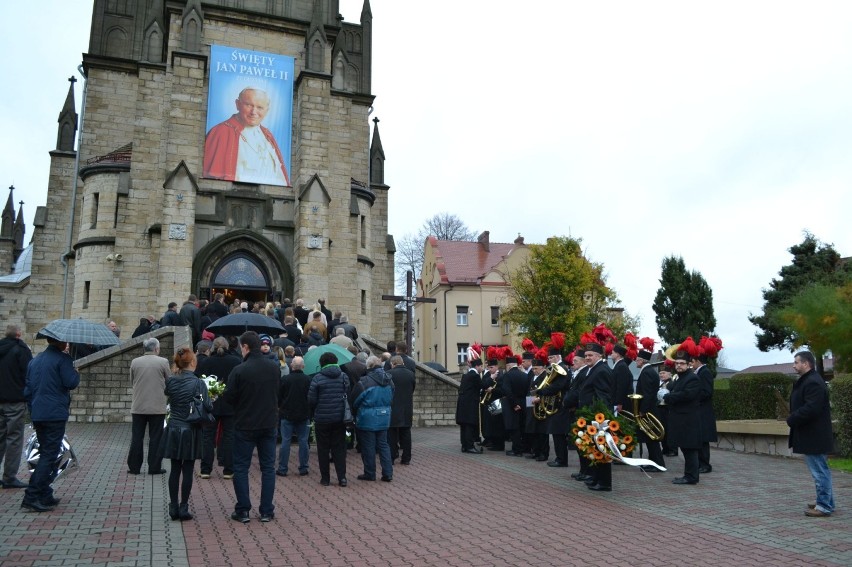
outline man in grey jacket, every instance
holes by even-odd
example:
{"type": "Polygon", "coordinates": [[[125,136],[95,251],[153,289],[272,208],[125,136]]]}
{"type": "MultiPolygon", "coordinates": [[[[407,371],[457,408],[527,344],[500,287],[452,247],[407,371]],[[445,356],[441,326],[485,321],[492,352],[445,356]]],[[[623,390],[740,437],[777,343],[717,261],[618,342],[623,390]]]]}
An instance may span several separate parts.
{"type": "Polygon", "coordinates": [[[127,461],[129,474],[140,474],[143,461],[143,442],[147,425],[149,438],[148,451],[148,474],[152,475],[165,473],[161,462],[159,447],[163,431],[167,400],[165,393],[165,383],[170,374],[169,362],[164,358],[159,356],[160,350],[159,341],[155,338],[148,338],[143,343],[144,355],[131,361],[130,374],[133,389],[131,406],[132,422],[132,436],[127,461]]]}

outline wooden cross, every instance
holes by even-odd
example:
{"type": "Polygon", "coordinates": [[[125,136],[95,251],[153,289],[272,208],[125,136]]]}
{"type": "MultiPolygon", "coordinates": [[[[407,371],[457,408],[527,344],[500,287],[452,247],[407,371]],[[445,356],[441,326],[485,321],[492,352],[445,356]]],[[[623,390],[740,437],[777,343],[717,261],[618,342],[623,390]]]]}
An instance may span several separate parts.
{"type": "Polygon", "coordinates": [[[406,296],[386,295],[382,295],[382,300],[392,300],[396,302],[404,302],[406,306],[405,340],[410,357],[412,351],[412,345],[413,329],[412,325],[413,307],[415,303],[436,303],[436,299],[432,298],[413,296],[413,274],[410,269],[406,274],[406,296]]]}

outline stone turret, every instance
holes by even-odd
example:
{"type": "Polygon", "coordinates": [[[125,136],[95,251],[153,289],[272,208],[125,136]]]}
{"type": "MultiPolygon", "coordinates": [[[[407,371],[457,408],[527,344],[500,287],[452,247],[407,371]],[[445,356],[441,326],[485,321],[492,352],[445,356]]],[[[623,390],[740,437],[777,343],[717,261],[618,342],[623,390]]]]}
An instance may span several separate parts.
{"type": "Polygon", "coordinates": [[[78,124],[78,117],[76,110],[74,92],[74,85],[78,79],[72,76],[68,80],[70,84],[66,99],[58,118],[58,126],[56,150],[61,151],[74,152],[74,140],[76,135],[78,124]]]}
{"type": "Polygon", "coordinates": [[[15,257],[15,241],[13,237],[14,229],[16,224],[15,219],[14,205],[13,196],[14,186],[10,186],[8,198],[2,213],[2,223],[0,223],[0,275],[8,274],[12,271],[15,257]]]}

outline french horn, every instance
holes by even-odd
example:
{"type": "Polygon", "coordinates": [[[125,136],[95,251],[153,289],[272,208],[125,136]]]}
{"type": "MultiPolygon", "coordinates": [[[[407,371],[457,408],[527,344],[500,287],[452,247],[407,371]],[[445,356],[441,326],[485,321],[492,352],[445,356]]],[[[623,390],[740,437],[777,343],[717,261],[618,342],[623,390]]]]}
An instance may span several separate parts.
{"type": "Polygon", "coordinates": [[[633,400],[633,412],[623,410],[619,412],[619,415],[624,417],[633,422],[653,441],[660,441],[665,435],[665,431],[664,427],[657,417],[650,413],[642,414],[639,410],[639,401],[644,397],[640,394],[629,394],[628,397],[633,400]]]}

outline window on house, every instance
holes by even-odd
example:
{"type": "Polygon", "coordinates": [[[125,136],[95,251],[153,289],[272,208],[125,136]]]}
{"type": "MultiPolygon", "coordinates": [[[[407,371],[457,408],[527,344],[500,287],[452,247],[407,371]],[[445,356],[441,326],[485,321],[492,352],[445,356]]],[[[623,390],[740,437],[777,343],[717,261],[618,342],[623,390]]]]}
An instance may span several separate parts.
{"type": "Polygon", "coordinates": [[[437,324],[438,320],[437,313],[437,308],[434,308],[433,311],[433,329],[437,329],[437,324]]]}
{"type": "Polygon", "coordinates": [[[367,225],[366,218],[363,214],[360,217],[360,232],[361,248],[367,248],[367,225]]]}
{"type": "Polygon", "coordinates": [[[470,344],[466,343],[457,343],[457,360],[459,365],[464,364],[467,359],[467,350],[470,344]]]}
{"type": "Polygon", "coordinates": [[[497,306],[491,306],[490,311],[491,309],[491,326],[495,327],[499,325],[499,307],[497,306]]]}
{"type": "Polygon", "coordinates": [[[84,286],[83,309],[87,309],[88,307],[90,296],[90,281],[85,281],[84,286]]]}
{"type": "Polygon", "coordinates": [[[97,221],[99,205],[99,193],[94,193],[93,195],[91,207],[91,223],[90,228],[94,229],[97,225],[97,221]]]}
{"type": "Polygon", "coordinates": [[[361,290],[361,314],[366,316],[367,312],[367,299],[366,290],[361,290]]]}
{"type": "Polygon", "coordinates": [[[456,316],[457,322],[457,326],[468,326],[468,306],[457,306],[457,312],[456,316]]]}
{"type": "Polygon", "coordinates": [[[503,333],[505,334],[509,334],[510,328],[508,327],[510,327],[508,322],[504,322],[503,329],[503,333]]]}

